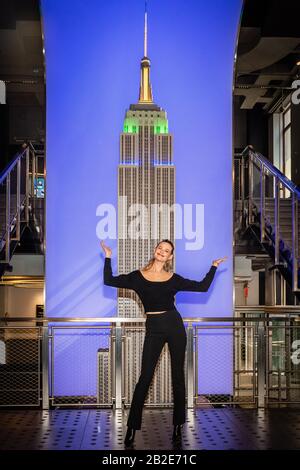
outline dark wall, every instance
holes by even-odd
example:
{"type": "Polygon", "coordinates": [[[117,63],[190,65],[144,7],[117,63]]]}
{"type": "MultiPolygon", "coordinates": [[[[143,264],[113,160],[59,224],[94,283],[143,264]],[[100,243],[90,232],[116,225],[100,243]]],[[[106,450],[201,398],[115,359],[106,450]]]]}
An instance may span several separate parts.
{"type": "Polygon", "coordinates": [[[239,96],[234,96],[233,117],[233,139],[234,153],[240,153],[247,145],[247,114],[244,110],[240,109],[241,103],[244,99],[243,97],[239,96]]]}
{"type": "Polygon", "coordinates": [[[9,110],[9,142],[11,146],[19,142],[30,140],[33,141],[39,141],[44,138],[44,131],[45,127],[44,118],[44,108],[40,106],[11,104],[9,110]]]}
{"type": "Polygon", "coordinates": [[[40,0],[1,0],[0,5],[0,27],[2,40],[0,46],[0,80],[5,81],[6,91],[6,105],[0,105],[0,168],[3,169],[20,149],[23,141],[43,142],[45,134],[45,97],[43,48],[42,33],[40,19],[40,0]]]}
{"type": "Polygon", "coordinates": [[[0,171],[5,167],[9,160],[9,153],[8,149],[9,145],[9,108],[7,104],[0,104],[0,171]]]}
{"type": "Polygon", "coordinates": [[[260,106],[255,106],[254,109],[245,111],[247,114],[247,143],[253,145],[255,150],[263,155],[267,158],[269,157],[268,138],[269,133],[268,124],[268,114],[264,112],[260,106]]]}
{"type": "Polygon", "coordinates": [[[268,138],[269,130],[268,123],[269,115],[262,109],[260,105],[255,106],[254,108],[249,110],[245,109],[240,109],[240,105],[244,98],[236,96],[234,99],[233,114],[234,112],[233,121],[234,150],[237,153],[244,149],[249,144],[253,145],[254,149],[268,158],[269,154],[268,138]]]}

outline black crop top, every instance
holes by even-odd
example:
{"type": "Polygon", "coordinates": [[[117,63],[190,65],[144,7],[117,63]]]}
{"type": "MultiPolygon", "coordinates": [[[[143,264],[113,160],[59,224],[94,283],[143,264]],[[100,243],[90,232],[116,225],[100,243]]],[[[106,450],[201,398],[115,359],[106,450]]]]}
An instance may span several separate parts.
{"type": "Polygon", "coordinates": [[[116,276],[112,276],[111,257],[105,257],[103,277],[105,285],[116,287],[125,288],[133,290],[138,294],[142,302],[146,312],[152,312],[175,309],[174,302],[174,297],[177,292],[182,291],[206,292],[211,284],[213,280],[217,267],[213,265],[201,281],[192,280],[185,278],[178,274],[174,273],[170,279],[165,281],[153,281],[147,280],[139,270],[135,270],[127,274],[123,274],[116,276]]]}

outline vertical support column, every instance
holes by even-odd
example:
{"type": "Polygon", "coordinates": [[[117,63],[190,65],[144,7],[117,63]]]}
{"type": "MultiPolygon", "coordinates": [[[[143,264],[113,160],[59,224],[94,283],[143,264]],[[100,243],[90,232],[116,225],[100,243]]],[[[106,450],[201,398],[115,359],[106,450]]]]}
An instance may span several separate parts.
{"type": "Polygon", "coordinates": [[[115,409],[122,409],[122,327],[120,322],[117,322],[115,329],[115,409]]]}
{"type": "MultiPolygon", "coordinates": [[[[273,327],[269,328],[270,323],[268,314],[266,314],[268,318],[268,322],[264,324],[264,329],[265,333],[263,338],[259,338],[259,347],[262,347],[259,351],[258,359],[262,361],[264,360],[265,367],[265,371],[264,373],[265,377],[264,406],[267,407],[269,399],[269,385],[272,378],[272,341],[273,327]],[[265,346],[262,344],[265,343],[265,346]]],[[[265,265],[265,305],[276,305],[277,297],[277,270],[273,269],[269,270],[273,263],[270,259],[265,265]]],[[[260,391],[262,394],[262,385],[260,381],[260,391]]],[[[260,364],[258,362],[258,367],[261,368],[260,364]]],[[[261,376],[260,378],[261,382],[263,379],[261,376]]]]}
{"type": "Polygon", "coordinates": [[[187,356],[187,408],[193,408],[194,406],[195,387],[194,380],[195,375],[194,372],[194,331],[193,324],[189,322],[187,329],[187,348],[186,352],[187,356]]]}
{"type": "Polygon", "coordinates": [[[26,224],[29,224],[29,187],[30,189],[29,180],[29,159],[30,157],[29,148],[27,145],[26,152],[26,162],[25,181],[25,189],[26,193],[25,204],[25,218],[26,224]]]}
{"type": "Polygon", "coordinates": [[[270,261],[266,261],[265,266],[265,305],[275,305],[275,301],[276,295],[275,297],[276,281],[276,271],[273,269],[268,269],[271,268],[273,263],[270,261]]]}
{"type": "Polygon", "coordinates": [[[258,384],[257,382],[258,398],[258,408],[265,408],[265,401],[266,379],[266,344],[265,327],[263,321],[259,321],[257,328],[257,378],[258,384]]]}
{"type": "Polygon", "coordinates": [[[264,166],[261,162],[260,179],[261,190],[260,193],[260,227],[261,231],[260,232],[261,242],[265,242],[265,175],[264,166]]]}
{"type": "Polygon", "coordinates": [[[43,324],[42,331],[42,409],[49,409],[49,337],[48,324],[43,324]]]}
{"type": "Polygon", "coordinates": [[[280,305],[286,305],[286,281],[282,275],[280,278],[280,305]]]}

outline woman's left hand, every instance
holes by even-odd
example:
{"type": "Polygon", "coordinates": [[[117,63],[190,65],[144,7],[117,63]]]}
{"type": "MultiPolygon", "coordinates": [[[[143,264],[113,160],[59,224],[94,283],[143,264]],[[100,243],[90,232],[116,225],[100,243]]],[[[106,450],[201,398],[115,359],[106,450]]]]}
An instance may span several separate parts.
{"type": "Polygon", "coordinates": [[[216,266],[217,268],[218,266],[218,265],[224,261],[228,258],[226,255],[225,257],[217,259],[212,262],[212,265],[216,266]]]}

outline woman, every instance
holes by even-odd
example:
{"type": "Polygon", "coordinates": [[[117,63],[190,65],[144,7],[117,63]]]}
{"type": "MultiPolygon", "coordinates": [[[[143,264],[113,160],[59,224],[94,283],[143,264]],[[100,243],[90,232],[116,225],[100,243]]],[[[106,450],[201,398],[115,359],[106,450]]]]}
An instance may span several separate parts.
{"type": "Polygon", "coordinates": [[[141,429],[142,412],[145,399],[154,374],[155,368],[164,344],[168,343],[171,360],[171,371],[174,403],[173,418],[174,429],[172,439],[176,440],[181,438],[181,427],[185,420],[185,389],[184,366],[186,343],[186,332],[182,318],[174,304],[174,295],[179,291],[195,291],[202,292],[207,291],[214,277],[217,268],[227,257],[214,260],[210,269],[204,278],[200,281],[191,280],[174,273],[170,275],[171,263],[173,258],[174,246],[170,240],[164,239],[156,245],[152,259],[142,270],[135,270],[129,273],[116,276],[112,276],[111,259],[112,250],[101,241],[101,245],[105,253],[104,274],[104,284],[109,286],[127,288],[136,291],[142,301],[147,317],[145,324],[146,328],[142,357],[141,373],[135,388],[127,423],[128,427],[124,443],[128,446],[133,443],[136,430],[141,429]]]}

